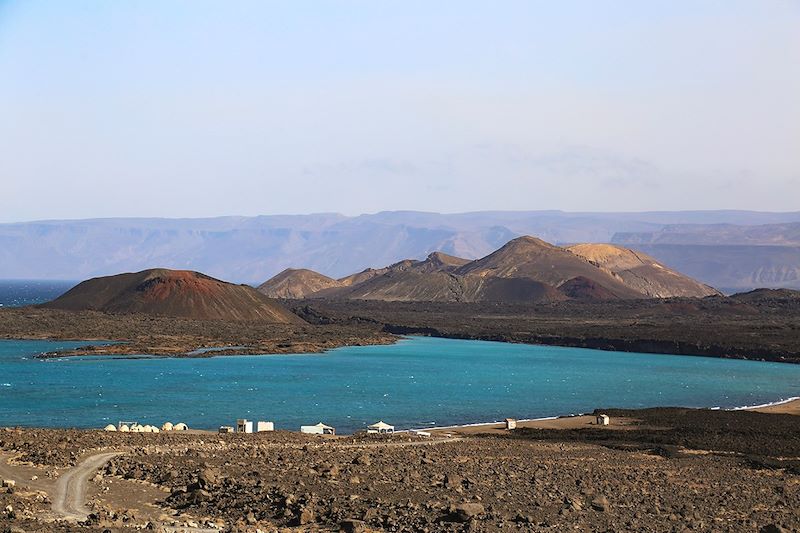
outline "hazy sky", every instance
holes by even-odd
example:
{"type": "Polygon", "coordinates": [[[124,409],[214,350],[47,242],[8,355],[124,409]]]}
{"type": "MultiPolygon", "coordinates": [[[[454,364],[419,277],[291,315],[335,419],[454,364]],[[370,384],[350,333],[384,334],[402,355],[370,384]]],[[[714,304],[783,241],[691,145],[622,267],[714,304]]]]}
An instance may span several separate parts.
{"type": "Polygon", "coordinates": [[[720,208],[800,210],[800,1],[568,1],[302,1],[268,2],[0,0],[0,221],[107,216],[199,216],[323,212],[359,213],[393,209],[414,209],[446,212],[492,209],[630,210],[720,208]]]}

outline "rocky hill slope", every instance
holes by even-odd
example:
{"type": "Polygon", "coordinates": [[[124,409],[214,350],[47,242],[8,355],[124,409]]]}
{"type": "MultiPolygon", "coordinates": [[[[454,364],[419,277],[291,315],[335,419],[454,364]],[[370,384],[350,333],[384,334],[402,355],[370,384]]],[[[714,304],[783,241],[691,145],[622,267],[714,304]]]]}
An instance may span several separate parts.
{"type": "Polygon", "coordinates": [[[381,269],[371,269],[337,280],[326,278],[320,274],[297,271],[277,276],[261,286],[272,291],[265,294],[291,298],[308,297],[394,301],[515,302],[553,302],[571,299],[586,300],[625,299],[680,296],[701,297],[718,294],[715,290],[668,268],[649,257],[621,247],[606,245],[578,245],[567,248],[556,246],[534,237],[524,236],[512,240],[494,252],[482,258],[471,261],[436,252],[421,261],[405,260],[381,269]],[[274,292],[272,288],[290,286],[309,288],[308,279],[324,279],[331,281],[326,288],[313,292],[296,290],[304,296],[290,296],[288,291],[274,292]]]}
{"type": "Polygon", "coordinates": [[[258,286],[258,291],[269,297],[276,298],[295,299],[304,298],[310,295],[326,289],[335,288],[345,286],[341,282],[308,269],[286,269],[266,282],[258,286]]]}
{"type": "Polygon", "coordinates": [[[254,320],[283,324],[297,324],[303,321],[271,299],[249,286],[233,284],[218,280],[197,272],[165,269],[152,269],[134,273],[127,273],[90,279],[79,284],[60,297],[42,307],[78,311],[93,310],[111,313],[138,313],[199,319],[254,320]]]}
{"type": "Polygon", "coordinates": [[[619,246],[606,244],[580,244],[566,248],[571,252],[587,260],[593,264],[618,276],[626,285],[639,291],[651,297],[659,298],[674,297],[691,297],[719,295],[719,291],[667,267],[646,254],[619,246]]]}

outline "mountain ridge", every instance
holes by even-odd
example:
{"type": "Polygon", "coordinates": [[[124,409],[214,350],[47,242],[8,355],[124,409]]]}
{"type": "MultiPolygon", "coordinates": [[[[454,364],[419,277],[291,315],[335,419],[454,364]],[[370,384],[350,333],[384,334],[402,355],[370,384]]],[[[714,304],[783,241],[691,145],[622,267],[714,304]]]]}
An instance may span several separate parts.
{"type": "MultiPolygon", "coordinates": [[[[679,273],[642,254],[614,245],[579,245],[563,248],[531,236],[523,236],[511,240],[490,254],[472,261],[437,252],[432,253],[424,260],[403,260],[382,269],[373,269],[335,280],[329,280],[334,283],[319,291],[307,290],[292,297],[298,298],[327,298],[399,301],[489,301],[507,302],[616,299],[682,296],[704,297],[720,293],[679,273]]],[[[286,282],[282,273],[261,285],[260,290],[273,297],[285,297],[288,293],[275,291],[286,282]]]]}
{"type": "Polygon", "coordinates": [[[581,243],[613,243],[643,251],[660,262],[712,286],[745,290],[762,286],[800,288],[800,246],[787,245],[798,240],[781,225],[800,223],[800,212],[780,213],[741,211],[704,211],[616,213],[548,211],[496,211],[444,214],[407,211],[348,216],[337,214],[244,216],[186,219],[150,218],[112,218],[0,224],[0,279],[81,279],[143,270],[157,265],[172,269],[200,271],[217,278],[258,284],[288,268],[307,268],[337,279],[407,259],[419,260],[436,251],[471,260],[486,256],[510,240],[521,235],[534,235],[558,245],[581,243]],[[634,233],[642,244],[615,242],[634,233]],[[672,228],[660,237],[651,237],[668,226],[672,228]],[[719,224],[735,225],[747,231],[729,227],[720,229],[719,224]],[[668,239],[676,244],[646,244],[655,241],[664,243],[668,239]],[[690,242],[701,242],[706,244],[680,245],[690,242]]]}

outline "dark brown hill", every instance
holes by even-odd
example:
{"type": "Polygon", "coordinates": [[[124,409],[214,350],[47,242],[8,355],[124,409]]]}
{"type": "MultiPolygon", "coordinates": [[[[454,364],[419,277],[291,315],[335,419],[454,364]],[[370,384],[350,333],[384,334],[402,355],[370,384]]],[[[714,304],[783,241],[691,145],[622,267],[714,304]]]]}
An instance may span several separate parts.
{"type": "Polygon", "coordinates": [[[389,273],[394,273],[406,271],[420,261],[406,259],[385,267],[376,269],[372,268],[368,268],[362,271],[345,277],[338,280],[345,287],[357,285],[376,277],[389,273]]]}
{"type": "Polygon", "coordinates": [[[751,291],[734,294],[729,298],[741,301],[770,301],[774,300],[779,301],[800,301],[800,290],[784,289],[776,289],[760,288],[751,291]]]}
{"type": "Polygon", "coordinates": [[[339,280],[349,284],[346,288],[323,291],[316,296],[373,300],[402,301],[461,301],[464,290],[460,279],[450,272],[470,261],[435,251],[422,261],[407,260],[401,261],[383,269],[370,270],[339,280]]]}
{"type": "Polygon", "coordinates": [[[250,286],[233,284],[218,280],[197,272],[162,269],[152,269],[134,273],[128,273],[91,279],[83,282],[55,300],[42,306],[50,308],[79,311],[93,310],[111,313],[139,313],[200,319],[253,320],[289,324],[298,324],[304,321],[250,286]]]}
{"type": "MultiPolygon", "coordinates": [[[[569,299],[584,300],[600,300],[682,296],[699,297],[720,294],[715,290],[667,268],[649,257],[621,247],[606,245],[577,245],[569,249],[558,247],[534,237],[519,237],[487,256],[472,262],[435,251],[422,261],[405,260],[381,269],[369,269],[339,280],[329,280],[335,283],[306,297],[323,298],[397,301],[502,302],[508,303],[555,302],[569,299]]],[[[264,285],[275,285],[283,273],[264,285]]]]}
{"type": "Polygon", "coordinates": [[[271,297],[296,299],[308,297],[343,297],[363,299],[378,299],[415,301],[427,299],[453,301],[461,291],[455,278],[445,275],[470,261],[434,251],[424,260],[403,260],[386,267],[378,269],[370,269],[336,280],[315,272],[303,269],[287,269],[259,286],[259,290],[271,297]]]}
{"type": "Polygon", "coordinates": [[[344,286],[342,282],[328,277],[314,271],[306,269],[286,269],[269,280],[259,286],[257,290],[269,297],[274,298],[299,299],[307,297],[322,290],[344,286]]]}
{"type": "Polygon", "coordinates": [[[524,236],[513,240],[488,256],[471,262],[457,269],[455,273],[462,276],[476,276],[481,278],[524,279],[532,280],[558,288],[572,280],[577,280],[571,284],[585,286],[589,280],[594,287],[593,292],[606,298],[639,298],[644,296],[641,292],[625,285],[621,279],[563,248],[553,245],[534,237],[524,236]]]}

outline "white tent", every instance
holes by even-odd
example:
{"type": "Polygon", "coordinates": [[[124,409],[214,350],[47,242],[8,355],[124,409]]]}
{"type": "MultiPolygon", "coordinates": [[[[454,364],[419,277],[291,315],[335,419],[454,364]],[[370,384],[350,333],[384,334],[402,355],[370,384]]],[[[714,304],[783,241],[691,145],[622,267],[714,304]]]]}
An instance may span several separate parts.
{"type": "Polygon", "coordinates": [[[389,425],[382,421],[380,421],[367,427],[367,433],[371,433],[388,434],[394,433],[395,429],[393,425],[389,425]]]}
{"type": "Polygon", "coordinates": [[[335,435],[335,428],[331,427],[320,422],[318,424],[309,426],[301,426],[301,432],[309,434],[324,434],[335,435]]]}

